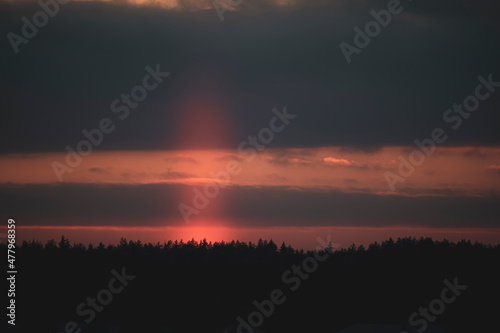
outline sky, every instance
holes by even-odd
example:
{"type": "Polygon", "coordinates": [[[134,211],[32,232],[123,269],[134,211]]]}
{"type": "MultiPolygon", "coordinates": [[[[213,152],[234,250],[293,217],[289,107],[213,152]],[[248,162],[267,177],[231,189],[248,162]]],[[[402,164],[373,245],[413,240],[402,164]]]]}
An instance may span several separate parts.
{"type": "Polygon", "coordinates": [[[312,1],[76,1],[0,1],[0,94],[0,203],[1,219],[16,218],[19,240],[60,238],[61,233],[76,243],[116,243],[122,237],[156,243],[171,239],[243,240],[255,242],[261,237],[305,248],[315,248],[319,236],[331,235],[334,242],[347,246],[400,237],[428,237],[500,243],[500,45],[499,4],[494,1],[443,0],[427,1],[316,0],[312,1]]]}

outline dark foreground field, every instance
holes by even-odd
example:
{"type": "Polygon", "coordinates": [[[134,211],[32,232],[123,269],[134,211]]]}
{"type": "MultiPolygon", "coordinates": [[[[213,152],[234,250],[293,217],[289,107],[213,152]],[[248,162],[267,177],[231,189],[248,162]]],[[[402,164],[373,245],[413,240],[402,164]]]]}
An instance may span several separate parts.
{"type": "MultiPolygon", "coordinates": [[[[436,242],[430,239],[414,239],[404,238],[371,245],[367,248],[354,246],[340,251],[331,247],[316,253],[300,251],[268,241],[251,244],[237,242],[208,244],[194,241],[151,245],[124,240],[117,246],[90,247],[71,244],[66,240],[44,244],[36,242],[25,243],[16,249],[17,278],[15,327],[2,322],[9,332],[120,332],[261,332],[336,332],[358,323],[399,325],[409,331],[423,330],[446,329],[451,332],[498,332],[500,326],[497,321],[499,311],[500,281],[500,248],[466,242],[436,242]]],[[[1,252],[8,252],[4,243],[1,252]]]]}

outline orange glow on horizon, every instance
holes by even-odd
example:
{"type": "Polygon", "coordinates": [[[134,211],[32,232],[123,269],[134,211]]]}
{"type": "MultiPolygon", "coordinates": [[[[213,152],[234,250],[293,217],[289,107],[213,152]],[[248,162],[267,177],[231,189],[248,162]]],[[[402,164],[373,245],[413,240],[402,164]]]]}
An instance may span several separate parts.
{"type": "Polygon", "coordinates": [[[330,235],[333,243],[340,243],[341,248],[349,247],[353,243],[366,246],[376,241],[380,243],[390,237],[394,239],[405,237],[431,237],[435,240],[447,239],[456,242],[463,239],[495,245],[500,244],[500,228],[477,229],[473,228],[443,228],[379,227],[282,227],[254,228],[246,227],[236,228],[220,225],[216,226],[205,225],[201,226],[167,227],[133,227],[97,226],[18,226],[17,240],[19,246],[23,240],[38,240],[44,243],[52,238],[58,241],[63,234],[72,243],[77,243],[98,245],[101,241],[105,244],[118,244],[121,237],[134,241],[139,240],[143,243],[161,244],[169,240],[176,241],[182,239],[185,243],[193,238],[198,242],[206,238],[207,242],[215,242],[236,240],[257,243],[258,239],[273,239],[278,246],[283,242],[296,248],[311,250],[318,246],[317,237],[325,238],[330,235]],[[95,231],[100,231],[97,237],[95,231]]]}

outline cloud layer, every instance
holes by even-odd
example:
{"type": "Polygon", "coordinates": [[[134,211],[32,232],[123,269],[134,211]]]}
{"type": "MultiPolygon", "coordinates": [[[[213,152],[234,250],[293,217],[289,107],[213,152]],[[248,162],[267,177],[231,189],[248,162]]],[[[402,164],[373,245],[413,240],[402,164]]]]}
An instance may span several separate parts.
{"type": "MultiPolygon", "coordinates": [[[[345,193],[333,190],[327,191],[301,190],[284,187],[265,187],[235,186],[226,189],[198,216],[192,217],[192,224],[205,225],[209,220],[211,225],[223,224],[234,227],[261,227],[284,226],[310,227],[315,226],[360,226],[383,227],[394,226],[448,228],[461,228],[500,227],[500,196],[486,198],[433,196],[420,197],[384,196],[368,193],[345,193]]],[[[186,185],[164,184],[129,185],[63,184],[59,185],[40,185],[4,186],[0,188],[0,199],[3,203],[1,213],[6,216],[14,216],[22,225],[95,226],[181,226],[185,225],[178,208],[181,198],[178,193],[191,192],[192,188],[186,185]]]]}
{"type": "MultiPolygon", "coordinates": [[[[82,139],[82,130],[95,128],[103,117],[110,117],[117,125],[116,131],[106,136],[100,150],[125,149],[232,148],[268,123],[272,108],[287,105],[290,112],[298,115],[294,123],[273,142],[274,147],[321,146],[359,146],[410,145],[415,138],[427,137],[434,128],[443,125],[443,112],[474,92],[478,76],[492,74],[495,80],[500,81],[500,46],[494,42],[500,38],[500,31],[489,25],[477,11],[470,11],[459,1],[422,1],[405,4],[405,9],[348,66],[339,47],[341,41],[353,43],[355,25],[361,27],[372,18],[369,10],[386,8],[385,1],[335,1],[289,10],[286,4],[279,10],[248,16],[241,12],[226,13],[226,19],[222,24],[213,9],[191,12],[182,12],[107,3],[75,1],[61,7],[58,14],[15,54],[7,38],[1,38],[0,45],[4,61],[0,65],[0,87],[3,96],[0,129],[0,152],[39,151],[63,151],[66,145],[74,145],[82,139]],[[172,74],[121,122],[111,110],[112,102],[142,82],[146,67],[157,65],[172,74]]],[[[499,144],[500,94],[494,94],[449,138],[448,145],[499,144]]],[[[39,8],[36,3],[25,4],[0,2],[0,34],[21,33],[23,16],[30,18],[39,8]]],[[[258,6],[274,3],[262,0],[258,6]]],[[[241,8],[251,4],[243,1],[241,8]]]]}

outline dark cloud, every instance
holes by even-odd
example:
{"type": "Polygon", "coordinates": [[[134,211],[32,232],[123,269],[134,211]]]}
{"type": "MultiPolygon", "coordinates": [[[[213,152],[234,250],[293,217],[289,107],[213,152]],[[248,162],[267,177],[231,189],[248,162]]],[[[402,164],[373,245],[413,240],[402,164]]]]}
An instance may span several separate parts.
{"type": "Polygon", "coordinates": [[[380,146],[370,146],[366,145],[368,146],[355,146],[341,147],[340,150],[341,153],[357,153],[374,154],[380,151],[384,147],[380,146]]]}
{"type": "Polygon", "coordinates": [[[280,181],[286,181],[287,179],[287,177],[281,176],[276,173],[270,173],[272,174],[268,174],[264,176],[268,179],[280,181]]]}
{"type": "MultiPolygon", "coordinates": [[[[341,41],[352,43],[354,35],[353,26],[362,26],[371,19],[370,10],[385,9],[387,1],[336,1],[314,2],[307,6],[275,7],[271,1],[244,1],[239,10],[227,14],[222,24],[213,10],[181,12],[155,8],[90,2],[69,2],[15,55],[6,36],[10,32],[20,33],[23,16],[31,17],[40,7],[35,3],[0,2],[0,49],[3,60],[0,65],[1,116],[0,121],[0,152],[61,151],[68,145],[74,147],[84,137],[80,131],[94,129],[102,118],[109,117],[116,126],[116,131],[105,136],[98,150],[120,149],[149,150],[176,148],[185,142],[185,148],[213,147],[235,149],[242,140],[269,124],[272,108],[287,105],[289,112],[299,116],[271,142],[272,147],[303,147],[332,145],[362,147],[368,152],[385,145],[411,145],[415,138],[424,139],[435,127],[445,127],[449,136],[448,145],[474,144],[489,145],[500,143],[499,121],[500,93],[496,92],[456,131],[450,131],[441,118],[445,110],[474,92],[478,76],[492,73],[495,80],[500,80],[500,43],[500,31],[489,23],[497,4],[481,1],[479,6],[471,2],[448,0],[423,0],[405,3],[404,15],[396,17],[348,66],[339,48],[341,41]],[[195,83],[210,87],[227,101],[227,140],[207,142],[193,123],[187,123],[180,138],[177,129],[184,113],[179,100],[195,83]],[[111,102],[142,82],[146,66],[157,65],[172,74],[122,121],[110,109],[111,102]],[[276,10],[263,10],[266,5],[276,10]]],[[[208,107],[199,112],[210,112],[208,107]]]]}
{"type": "Polygon", "coordinates": [[[232,161],[243,162],[244,160],[245,159],[237,155],[233,154],[230,154],[222,156],[214,159],[217,161],[232,161]]]}
{"type": "MultiPolygon", "coordinates": [[[[282,187],[231,187],[223,189],[211,205],[198,216],[193,216],[192,223],[215,217],[219,219],[230,221],[235,226],[404,226],[445,227],[453,228],[464,227],[500,227],[498,217],[500,213],[500,198],[497,193],[487,197],[467,196],[457,195],[456,191],[440,191],[434,195],[414,197],[389,195],[376,195],[368,192],[346,193],[338,191],[301,190],[296,188],[282,187]],[[217,211],[217,202],[223,202],[225,207],[224,211],[217,211]]],[[[52,185],[30,185],[16,186],[4,184],[0,189],[1,213],[6,216],[14,216],[24,225],[133,225],[137,226],[160,225],[175,225],[184,223],[178,208],[182,196],[184,203],[191,205],[190,199],[193,187],[175,184],[113,185],[56,184],[52,185]]]]}
{"type": "Polygon", "coordinates": [[[90,171],[88,172],[95,173],[108,174],[109,172],[105,169],[98,167],[94,167],[87,169],[90,171]]]}
{"type": "Polygon", "coordinates": [[[192,178],[197,177],[196,175],[189,173],[184,172],[170,171],[170,170],[160,174],[159,177],[161,179],[179,179],[192,178]]]}
{"type": "Polygon", "coordinates": [[[189,163],[197,165],[199,163],[195,159],[189,156],[176,156],[172,157],[168,157],[164,160],[170,163],[189,163]]]}
{"type": "Polygon", "coordinates": [[[124,172],[120,174],[123,178],[135,177],[140,178],[144,178],[148,175],[146,173],[142,172],[136,173],[138,172],[124,172]]]}
{"type": "Polygon", "coordinates": [[[274,165],[283,166],[298,165],[307,166],[311,165],[312,161],[311,161],[304,159],[291,158],[283,157],[270,157],[267,162],[274,165]]]}
{"type": "Polygon", "coordinates": [[[463,156],[466,157],[472,157],[484,159],[487,155],[479,148],[475,147],[471,149],[464,152],[463,156]]]}

